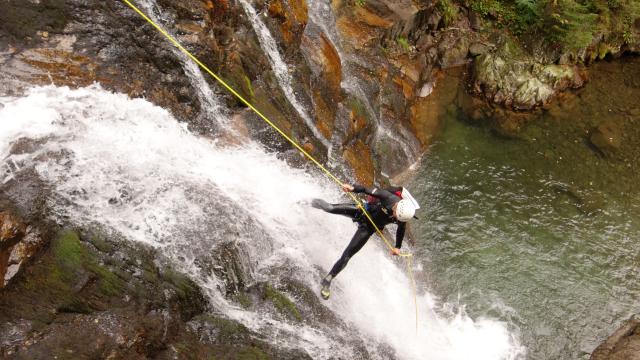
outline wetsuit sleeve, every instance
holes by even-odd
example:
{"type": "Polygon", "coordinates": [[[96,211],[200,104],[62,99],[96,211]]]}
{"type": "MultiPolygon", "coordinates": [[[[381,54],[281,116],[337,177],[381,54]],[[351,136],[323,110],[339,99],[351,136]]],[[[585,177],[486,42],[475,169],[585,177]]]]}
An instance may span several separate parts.
{"type": "Polygon", "coordinates": [[[393,201],[393,197],[397,197],[392,193],[386,190],[375,187],[368,188],[358,184],[354,184],[354,193],[364,193],[378,198],[384,202],[387,201],[393,201]]]}
{"type": "Polygon", "coordinates": [[[398,225],[396,235],[396,241],[395,248],[400,249],[402,245],[403,240],[405,233],[406,227],[406,223],[404,222],[399,222],[398,225]]]}

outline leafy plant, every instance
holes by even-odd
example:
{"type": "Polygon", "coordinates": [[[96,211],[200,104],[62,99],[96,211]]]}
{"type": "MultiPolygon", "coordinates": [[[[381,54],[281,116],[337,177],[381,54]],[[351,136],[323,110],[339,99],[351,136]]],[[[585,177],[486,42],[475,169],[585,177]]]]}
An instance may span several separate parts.
{"type": "Polygon", "coordinates": [[[396,41],[405,51],[409,51],[410,47],[409,43],[407,38],[403,37],[398,37],[396,41]]]}
{"type": "Polygon", "coordinates": [[[445,25],[449,25],[457,19],[458,9],[454,3],[450,0],[437,0],[437,7],[443,15],[445,25]]]}
{"type": "Polygon", "coordinates": [[[355,0],[355,4],[360,7],[362,7],[366,5],[366,0],[355,0]]]}
{"type": "Polygon", "coordinates": [[[567,49],[574,50],[588,46],[593,41],[593,36],[596,30],[598,15],[590,12],[588,8],[584,5],[572,0],[555,0],[547,4],[544,13],[543,31],[548,39],[555,42],[567,49]]]}

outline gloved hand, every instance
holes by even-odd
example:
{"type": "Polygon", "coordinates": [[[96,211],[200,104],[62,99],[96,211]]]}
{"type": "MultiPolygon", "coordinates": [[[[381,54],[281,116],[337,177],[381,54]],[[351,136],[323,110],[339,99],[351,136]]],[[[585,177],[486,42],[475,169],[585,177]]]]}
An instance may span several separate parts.
{"type": "Polygon", "coordinates": [[[352,185],[345,183],[341,185],[344,192],[350,192],[354,191],[354,187],[352,185]]]}

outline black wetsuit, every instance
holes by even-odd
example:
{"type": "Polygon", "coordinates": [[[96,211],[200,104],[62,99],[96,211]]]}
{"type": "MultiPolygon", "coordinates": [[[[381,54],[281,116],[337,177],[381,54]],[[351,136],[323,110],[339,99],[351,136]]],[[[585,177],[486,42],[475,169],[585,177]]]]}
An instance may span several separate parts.
{"type": "MultiPolygon", "coordinates": [[[[391,223],[397,223],[396,242],[395,247],[399,249],[402,245],[406,226],[406,222],[401,222],[392,217],[393,213],[392,206],[402,199],[395,193],[402,190],[401,186],[384,189],[375,188],[368,188],[355,184],[353,193],[365,193],[374,197],[373,201],[368,201],[366,208],[368,212],[378,229],[383,230],[385,226],[391,223]]],[[[358,228],[347,247],[339,259],[334,265],[329,274],[334,277],[346,266],[351,257],[359,251],[366,243],[372,234],[376,231],[368,219],[356,205],[352,204],[334,204],[324,210],[330,213],[343,215],[351,218],[358,223],[358,228]]]]}

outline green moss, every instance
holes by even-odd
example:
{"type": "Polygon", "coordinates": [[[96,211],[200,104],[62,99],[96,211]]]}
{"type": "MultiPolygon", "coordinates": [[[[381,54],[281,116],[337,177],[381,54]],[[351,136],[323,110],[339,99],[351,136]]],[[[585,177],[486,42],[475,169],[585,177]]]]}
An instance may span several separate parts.
{"type": "Polygon", "coordinates": [[[170,268],[167,268],[161,275],[162,279],[169,283],[176,292],[181,299],[189,299],[193,293],[197,291],[195,285],[189,278],[182,274],[177,272],[170,268]]]}
{"type": "Polygon", "coordinates": [[[354,97],[350,97],[348,101],[348,104],[352,111],[355,113],[357,117],[369,120],[368,114],[365,107],[362,102],[358,99],[354,97]]]}
{"type": "Polygon", "coordinates": [[[294,317],[298,321],[302,321],[302,316],[299,311],[295,304],[285,295],[279,291],[275,289],[268,283],[265,288],[265,296],[275,307],[280,313],[287,314],[294,317]]]}
{"type": "Polygon", "coordinates": [[[243,75],[243,76],[245,83],[245,88],[249,94],[251,98],[252,100],[255,96],[251,80],[245,75],[243,75]]]}
{"type": "Polygon", "coordinates": [[[94,235],[90,237],[88,241],[93,245],[101,252],[105,253],[109,253],[113,252],[114,248],[112,244],[108,241],[107,241],[100,236],[98,235],[94,235]]]}
{"type": "Polygon", "coordinates": [[[236,295],[237,302],[238,301],[243,308],[248,309],[252,306],[252,302],[248,295],[246,293],[240,292],[236,295]]]}
{"type": "Polygon", "coordinates": [[[53,244],[53,253],[58,266],[52,269],[52,277],[58,277],[65,282],[73,282],[79,274],[85,271],[89,271],[98,278],[98,284],[101,291],[107,295],[115,295],[121,292],[124,285],[123,281],[106,268],[98,264],[94,255],[89,252],[81,243],[77,233],[70,230],[63,230],[53,244]]]}
{"type": "Polygon", "coordinates": [[[197,316],[192,319],[195,321],[202,321],[207,323],[213,326],[219,330],[219,336],[223,342],[230,342],[233,338],[245,337],[250,335],[250,331],[243,325],[235,321],[228,319],[214,316],[210,314],[203,314],[197,316]]]}
{"type": "Polygon", "coordinates": [[[123,291],[124,285],[124,281],[107,269],[95,263],[89,263],[88,266],[89,270],[99,277],[99,287],[102,292],[107,295],[115,295],[119,294],[123,291]]]}
{"type": "Polygon", "coordinates": [[[53,242],[53,253],[57,261],[59,273],[63,280],[70,281],[75,277],[77,273],[81,268],[87,256],[87,251],[81,245],[78,235],[74,231],[66,230],[59,234],[58,238],[53,242]]]}
{"type": "Polygon", "coordinates": [[[250,346],[242,349],[237,353],[237,360],[269,360],[270,358],[267,354],[260,349],[254,346],[250,346]]]}
{"type": "Polygon", "coordinates": [[[82,299],[75,297],[70,301],[62,304],[56,308],[57,312],[67,313],[71,313],[90,314],[92,311],[91,307],[84,301],[82,299]]]}

